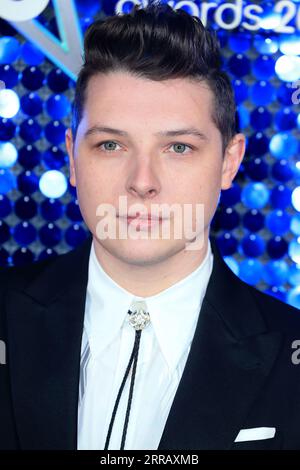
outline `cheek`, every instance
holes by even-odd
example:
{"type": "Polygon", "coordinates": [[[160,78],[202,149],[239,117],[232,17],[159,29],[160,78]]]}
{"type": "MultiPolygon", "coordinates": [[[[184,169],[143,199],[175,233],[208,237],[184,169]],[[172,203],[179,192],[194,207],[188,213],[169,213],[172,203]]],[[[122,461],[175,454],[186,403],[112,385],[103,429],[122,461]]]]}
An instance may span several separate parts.
{"type": "Polygon", "coordinates": [[[97,187],[102,187],[105,182],[104,178],[101,178],[101,172],[97,171],[92,163],[86,159],[79,157],[75,162],[75,168],[77,184],[78,189],[80,189],[84,192],[89,193],[93,193],[97,187]]]}
{"type": "MultiPolygon", "coordinates": [[[[209,221],[210,222],[216,210],[219,200],[221,188],[221,171],[219,167],[210,168],[204,168],[202,172],[201,170],[194,174],[189,183],[190,184],[185,186],[186,191],[185,195],[181,192],[185,201],[192,204],[196,207],[197,204],[202,206],[197,213],[200,214],[203,209],[204,220],[206,225],[209,221]],[[191,199],[188,202],[187,199],[191,199]]],[[[196,209],[194,209],[194,214],[196,213],[196,209]]]]}
{"type": "Polygon", "coordinates": [[[98,167],[88,162],[84,162],[83,159],[78,159],[77,163],[76,172],[77,193],[80,206],[87,217],[91,218],[95,218],[97,213],[97,208],[102,204],[113,204],[117,193],[116,185],[113,177],[108,177],[107,172],[103,171],[98,167]]]}
{"type": "Polygon", "coordinates": [[[221,188],[222,175],[221,166],[203,166],[203,167],[194,172],[185,185],[186,193],[192,195],[193,199],[198,199],[208,200],[213,199],[215,195],[219,193],[221,188]]]}

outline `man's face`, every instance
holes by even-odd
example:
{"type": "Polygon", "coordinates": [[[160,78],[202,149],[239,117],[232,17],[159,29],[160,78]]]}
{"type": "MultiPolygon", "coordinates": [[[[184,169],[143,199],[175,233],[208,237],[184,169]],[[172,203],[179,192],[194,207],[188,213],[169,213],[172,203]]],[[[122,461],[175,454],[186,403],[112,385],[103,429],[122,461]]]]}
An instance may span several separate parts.
{"type": "Polygon", "coordinates": [[[221,189],[229,188],[242,160],[244,152],[244,136],[238,133],[222,155],[222,136],[212,119],[213,105],[213,95],[206,82],[196,83],[186,79],[175,79],[159,82],[138,78],[125,72],[115,72],[105,75],[99,74],[91,78],[87,87],[83,116],[74,142],[69,129],[66,136],[66,144],[70,160],[70,183],[76,187],[81,212],[88,227],[101,247],[119,260],[134,265],[152,265],[163,261],[185,249],[191,239],[182,224],[187,224],[198,236],[207,237],[210,223],[216,209],[221,189]],[[129,228],[127,219],[113,216],[117,237],[101,238],[96,226],[103,218],[97,210],[103,203],[115,208],[116,215],[132,214],[135,203],[141,203],[149,215],[154,206],[163,204],[165,208],[174,205],[182,209],[181,218],[170,211],[164,212],[167,220],[154,225],[162,231],[162,224],[170,224],[170,236],[151,237],[151,226],[139,228],[131,222],[131,227],[136,233],[135,237],[127,236],[122,239],[118,236],[121,223],[123,231],[129,228]],[[164,135],[159,133],[189,128],[197,129],[200,135],[164,135]],[[124,135],[111,132],[100,132],[99,127],[108,127],[124,131],[124,135]],[[204,205],[204,218],[199,225],[199,214],[196,209],[196,205],[204,205]],[[181,225],[181,238],[174,235],[176,216],[181,225]],[[120,196],[126,197],[127,210],[120,209],[120,196]],[[184,204],[192,208],[192,218],[184,215],[184,204]]]}

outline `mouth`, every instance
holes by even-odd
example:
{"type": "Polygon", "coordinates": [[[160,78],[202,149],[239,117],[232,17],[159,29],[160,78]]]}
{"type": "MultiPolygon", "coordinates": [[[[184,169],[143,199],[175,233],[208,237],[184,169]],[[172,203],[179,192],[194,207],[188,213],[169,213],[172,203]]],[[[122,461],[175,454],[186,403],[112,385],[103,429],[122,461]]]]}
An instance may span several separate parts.
{"type": "Polygon", "coordinates": [[[128,221],[136,220],[137,221],[151,221],[156,222],[160,221],[165,220],[164,218],[160,216],[150,215],[151,214],[147,215],[148,214],[143,215],[138,213],[139,214],[132,215],[126,214],[122,216],[123,215],[118,215],[117,217],[125,219],[128,221]]]}
{"type": "Polygon", "coordinates": [[[123,216],[119,215],[118,216],[118,217],[132,226],[139,226],[140,228],[145,227],[150,227],[154,225],[160,224],[165,220],[164,218],[160,216],[146,215],[128,215],[128,214],[123,216]]]}

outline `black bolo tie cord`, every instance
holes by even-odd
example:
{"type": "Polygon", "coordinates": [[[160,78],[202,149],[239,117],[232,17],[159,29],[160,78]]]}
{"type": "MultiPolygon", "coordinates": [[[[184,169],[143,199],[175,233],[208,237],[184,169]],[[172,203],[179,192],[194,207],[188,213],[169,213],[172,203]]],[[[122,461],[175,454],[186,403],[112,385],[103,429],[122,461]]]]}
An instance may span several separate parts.
{"type": "Polygon", "coordinates": [[[136,368],[137,364],[140,341],[141,334],[142,330],[136,330],[135,335],[135,340],[132,353],[129,362],[122,382],[117,396],[112,415],[105,444],[104,450],[108,449],[109,442],[117,410],[121,396],[123,390],[133,362],[133,368],[130,386],[129,396],[128,401],[126,414],[124,423],[123,432],[120,450],[124,450],[126,436],[130,413],[133,393],[134,383],[136,372],[136,368]]]}

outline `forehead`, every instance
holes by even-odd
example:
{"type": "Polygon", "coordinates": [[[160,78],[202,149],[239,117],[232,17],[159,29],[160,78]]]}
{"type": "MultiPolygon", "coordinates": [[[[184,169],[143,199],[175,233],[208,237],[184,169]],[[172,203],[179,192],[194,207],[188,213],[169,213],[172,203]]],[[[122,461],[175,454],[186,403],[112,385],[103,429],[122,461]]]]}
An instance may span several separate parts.
{"type": "Polygon", "coordinates": [[[156,81],[134,76],[127,72],[113,72],[108,74],[98,74],[91,77],[87,86],[83,116],[96,118],[99,112],[114,116],[133,117],[150,120],[155,118],[164,120],[179,116],[184,120],[196,119],[206,121],[211,119],[213,103],[213,94],[206,81],[193,81],[187,78],[173,79],[162,81],[156,81]]]}

